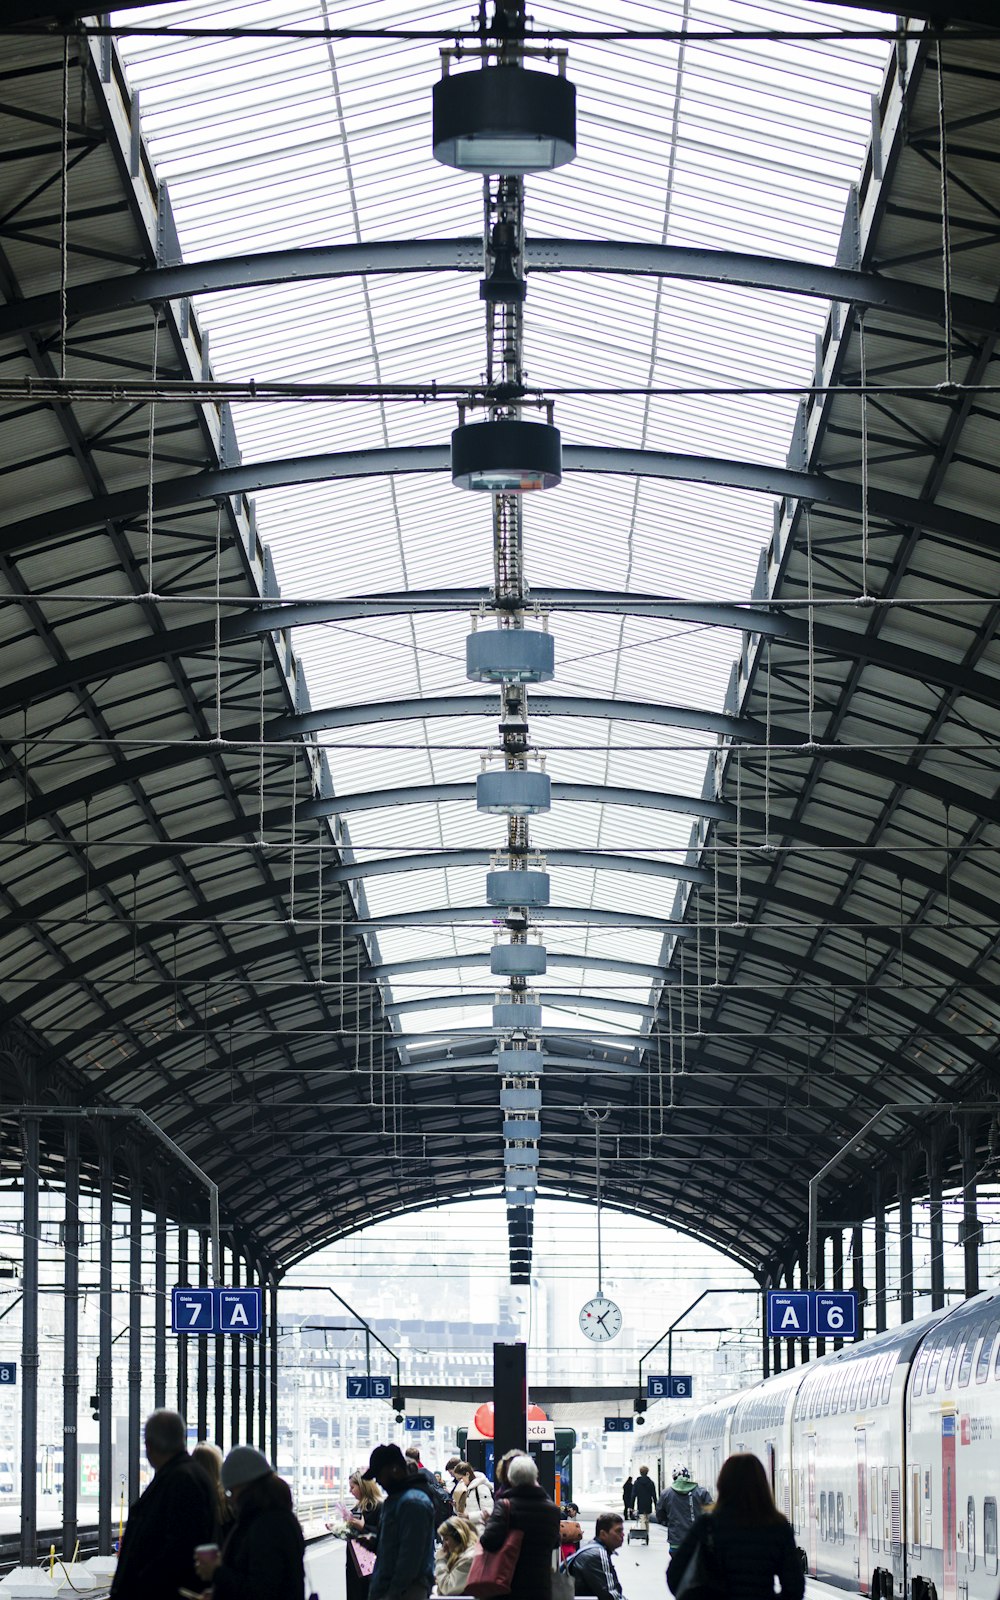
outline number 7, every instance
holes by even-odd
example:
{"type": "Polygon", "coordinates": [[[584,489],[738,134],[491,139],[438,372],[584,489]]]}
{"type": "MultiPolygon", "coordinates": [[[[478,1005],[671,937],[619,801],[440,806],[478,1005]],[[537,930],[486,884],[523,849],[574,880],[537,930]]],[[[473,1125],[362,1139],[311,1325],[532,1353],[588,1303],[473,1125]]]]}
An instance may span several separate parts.
{"type": "Polygon", "coordinates": [[[202,1310],[202,1306],[199,1302],[189,1306],[190,1316],[189,1326],[194,1326],[199,1317],[202,1310]]]}

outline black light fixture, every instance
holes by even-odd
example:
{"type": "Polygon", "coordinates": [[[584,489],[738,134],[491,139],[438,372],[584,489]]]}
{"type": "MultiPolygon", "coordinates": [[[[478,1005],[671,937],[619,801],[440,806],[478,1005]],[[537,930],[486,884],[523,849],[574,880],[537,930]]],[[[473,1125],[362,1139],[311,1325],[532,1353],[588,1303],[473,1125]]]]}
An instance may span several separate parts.
{"type": "Polygon", "coordinates": [[[560,483],[562,474],[561,434],[553,424],[508,418],[494,420],[461,424],[453,430],[451,444],[452,481],[457,487],[493,493],[515,493],[555,487],[560,483]]]}
{"type": "Polygon", "coordinates": [[[530,70],[520,65],[504,64],[451,75],[447,71],[448,57],[444,54],[445,74],[433,90],[433,155],[440,163],[479,174],[521,174],[551,170],[573,160],[576,153],[576,88],[564,75],[530,70]]]}
{"type": "Polygon", "coordinates": [[[514,227],[508,222],[498,222],[493,229],[490,248],[492,257],[492,264],[488,277],[480,283],[480,298],[490,304],[519,304],[525,302],[527,286],[525,280],[518,276],[514,268],[514,260],[517,253],[514,227]]]}

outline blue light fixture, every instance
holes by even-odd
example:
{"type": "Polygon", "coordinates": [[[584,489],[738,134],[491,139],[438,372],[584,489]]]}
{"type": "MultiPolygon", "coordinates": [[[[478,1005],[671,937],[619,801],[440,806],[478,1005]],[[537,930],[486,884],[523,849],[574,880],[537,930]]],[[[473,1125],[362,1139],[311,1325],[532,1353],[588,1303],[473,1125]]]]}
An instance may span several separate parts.
{"type": "Polygon", "coordinates": [[[522,628],[480,629],[468,635],[466,641],[466,675],[471,681],[493,683],[537,683],[551,680],[554,676],[554,638],[548,633],[522,628]]]}

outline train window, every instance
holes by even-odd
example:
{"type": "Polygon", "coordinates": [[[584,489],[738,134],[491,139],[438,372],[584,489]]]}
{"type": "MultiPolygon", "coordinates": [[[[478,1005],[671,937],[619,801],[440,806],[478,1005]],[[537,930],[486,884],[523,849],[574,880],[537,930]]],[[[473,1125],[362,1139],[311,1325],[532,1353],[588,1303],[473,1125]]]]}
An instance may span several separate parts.
{"type": "Polygon", "coordinates": [[[984,1566],[987,1574],[995,1576],[998,1570],[997,1509],[997,1500],[991,1496],[984,1499],[983,1529],[984,1566]]]}
{"type": "Polygon", "coordinates": [[[868,1403],[874,1364],[873,1358],[869,1357],[862,1360],[863,1378],[858,1403],[859,1409],[864,1409],[868,1403]]]}
{"type": "Polygon", "coordinates": [[[858,1407],[858,1393],[862,1375],[863,1365],[863,1360],[858,1358],[851,1363],[853,1371],[848,1410],[855,1411],[858,1407]]]}
{"type": "Polygon", "coordinates": [[[923,1390],[925,1375],[929,1357],[929,1348],[925,1342],[919,1351],[914,1368],[913,1377],[913,1397],[919,1397],[923,1390]]]}
{"type": "Polygon", "coordinates": [[[871,1549],[875,1551],[879,1550],[878,1482],[878,1468],[872,1467],[869,1471],[869,1540],[871,1549]]]}
{"type": "Polygon", "coordinates": [[[833,1374],[824,1385],[823,1414],[825,1416],[830,1414],[832,1407],[834,1390],[836,1379],[836,1374],[833,1374]]]}
{"type": "Polygon", "coordinates": [[[820,1498],[820,1538],[825,1541],[828,1536],[828,1522],[827,1497],[825,1493],[821,1493],[820,1498]]]}
{"type": "Polygon", "coordinates": [[[897,1361],[897,1356],[891,1355],[882,1381],[881,1404],[885,1405],[889,1403],[893,1375],[897,1361]]]}
{"type": "Polygon", "coordinates": [[[836,1496],[836,1538],[838,1543],[843,1544],[845,1541],[845,1517],[844,1498],[843,1493],[838,1492],[836,1496]]]}
{"type": "Polygon", "coordinates": [[[975,1383],[984,1383],[988,1378],[993,1347],[997,1332],[1000,1327],[1000,1318],[992,1319],[985,1332],[976,1367],[975,1383]]]}
{"type": "Polygon", "coordinates": [[[977,1552],[976,1545],[976,1530],[975,1499],[970,1496],[967,1501],[967,1519],[966,1542],[967,1564],[970,1571],[975,1569],[977,1552]]]}
{"type": "Polygon", "coordinates": [[[958,1370],[958,1387],[964,1387],[969,1384],[972,1372],[973,1360],[977,1340],[977,1336],[974,1332],[967,1339],[958,1370]]]}
{"type": "Polygon", "coordinates": [[[931,1395],[936,1391],[939,1371],[943,1354],[943,1349],[942,1345],[937,1345],[932,1352],[927,1373],[926,1392],[931,1395]]]}
{"type": "Polygon", "coordinates": [[[943,1383],[944,1388],[951,1387],[959,1354],[964,1348],[964,1340],[960,1337],[950,1348],[944,1374],[943,1383]]]}

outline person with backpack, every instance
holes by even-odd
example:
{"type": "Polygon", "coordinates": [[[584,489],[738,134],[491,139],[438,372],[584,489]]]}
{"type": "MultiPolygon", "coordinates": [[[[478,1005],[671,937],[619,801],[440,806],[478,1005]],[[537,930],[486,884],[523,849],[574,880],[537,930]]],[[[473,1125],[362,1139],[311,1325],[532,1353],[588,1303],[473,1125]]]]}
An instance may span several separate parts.
{"type": "Polygon", "coordinates": [[[452,1498],[443,1487],[436,1474],[421,1463],[418,1449],[411,1447],[405,1451],[405,1458],[408,1475],[429,1498],[434,1512],[434,1526],[436,1530],[454,1514],[455,1508],[452,1498]]]}
{"type": "Polygon", "coordinates": [[[711,1494],[705,1489],[701,1488],[691,1476],[686,1466],[678,1466],[673,1469],[671,1487],[664,1492],[656,1507],[656,1521],[667,1528],[668,1546],[671,1556],[676,1552],[699,1515],[711,1501],[711,1494]]]}
{"type": "Polygon", "coordinates": [[[803,1600],[805,1580],[791,1525],[775,1505],[765,1468],[757,1457],[747,1452],[731,1455],[723,1464],[718,1478],[716,1503],[711,1515],[697,1515],[667,1567],[667,1584],[673,1594],[685,1583],[691,1563],[703,1559],[713,1586],[729,1600],[803,1600]],[[780,1588],[775,1596],[775,1577],[780,1588]]]}
{"type": "Polygon", "coordinates": [[[633,1484],[633,1503],[635,1512],[641,1526],[648,1530],[649,1519],[656,1503],[656,1488],[649,1474],[649,1467],[644,1465],[639,1467],[639,1473],[633,1484]]]}

